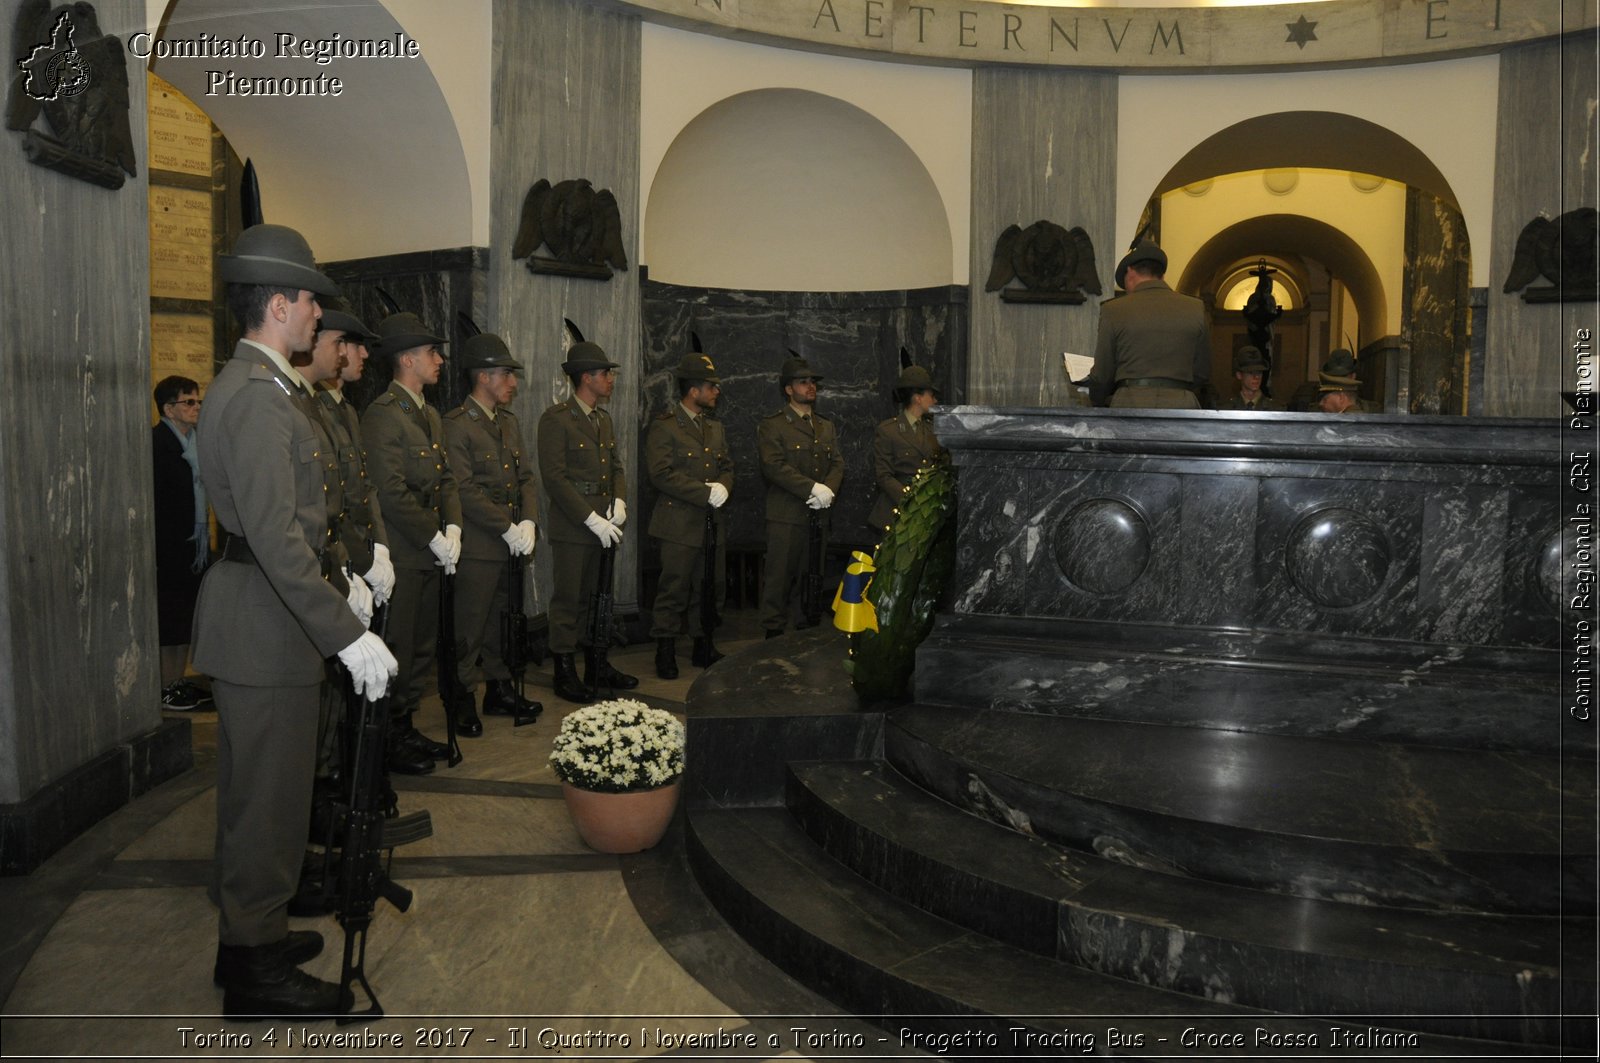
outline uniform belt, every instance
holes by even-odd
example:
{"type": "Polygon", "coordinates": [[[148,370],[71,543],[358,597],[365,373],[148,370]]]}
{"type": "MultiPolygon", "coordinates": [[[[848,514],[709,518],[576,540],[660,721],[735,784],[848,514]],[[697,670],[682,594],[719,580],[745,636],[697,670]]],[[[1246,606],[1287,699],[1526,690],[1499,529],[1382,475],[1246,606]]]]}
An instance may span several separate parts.
{"type": "Polygon", "coordinates": [[[1185,390],[1193,390],[1193,382],[1171,378],[1136,378],[1119,380],[1117,386],[1122,387],[1147,388],[1171,388],[1185,390]]]}
{"type": "MultiPolygon", "coordinates": [[[[258,564],[257,559],[245,538],[241,536],[230,536],[224,546],[222,553],[222,560],[251,564],[258,564]]],[[[332,574],[332,554],[326,550],[317,550],[316,554],[323,577],[328,580],[332,574]]]]}
{"type": "Polygon", "coordinates": [[[598,495],[607,493],[609,489],[609,483],[598,481],[580,481],[572,480],[572,486],[582,495],[598,495]]]}

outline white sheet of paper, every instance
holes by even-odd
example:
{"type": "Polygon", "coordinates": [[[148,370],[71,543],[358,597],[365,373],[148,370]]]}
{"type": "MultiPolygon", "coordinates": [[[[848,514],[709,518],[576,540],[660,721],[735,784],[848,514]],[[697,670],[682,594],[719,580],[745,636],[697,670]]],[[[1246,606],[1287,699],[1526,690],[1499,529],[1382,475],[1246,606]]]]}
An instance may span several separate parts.
{"type": "Polygon", "coordinates": [[[1074,382],[1081,382],[1086,380],[1092,370],[1094,363],[1093,356],[1075,354],[1067,352],[1063,352],[1062,356],[1065,369],[1070,380],[1074,382]]]}

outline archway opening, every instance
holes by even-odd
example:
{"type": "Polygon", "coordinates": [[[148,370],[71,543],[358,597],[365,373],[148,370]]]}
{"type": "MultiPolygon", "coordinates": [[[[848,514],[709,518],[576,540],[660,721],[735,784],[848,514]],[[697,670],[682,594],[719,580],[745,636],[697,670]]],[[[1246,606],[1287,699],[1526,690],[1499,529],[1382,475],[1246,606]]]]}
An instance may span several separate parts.
{"type": "Polygon", "coordinates": [[[684,127],[665,154],[648,193],[643,232],[643,256],[653,280],[692,286],[793,291],[872,291],[951,284],[951,236],[945,208],[932,178],[910,147],[885,124],[858,107],[824,94],[794,89],[763,89],[734,95],[711,106],[684,127]]]}
{"type": "Polygon", "coordinates": [[[1456,196],[1436,166],[1410,142],[1373,122],[1334,112],[1292,111],[1249,118],[1210,136],[1187,152],[1157,184],[1148,220],[1180,274],[1175,287],[1208,300],[1213,308],[1213,370],[1222,396],[1228,395],[1232,356],[1245,326],[1236,302],[1250,267],[1265,257],[1273,262],[1284,312],[1273,324],[1274,390],[1283,392],[1314,375],[1331,349],[1348,346],[1359,354],[1365,397],[1423,412],[1461,409],[1469,350],[1465,314],[1430,310],[1468,274],[1470,249],[1456,196]],[[1415,380],[1418,362],[1425,363],[1433,395],[1398,394],[1396,381],[1415,380]]]}

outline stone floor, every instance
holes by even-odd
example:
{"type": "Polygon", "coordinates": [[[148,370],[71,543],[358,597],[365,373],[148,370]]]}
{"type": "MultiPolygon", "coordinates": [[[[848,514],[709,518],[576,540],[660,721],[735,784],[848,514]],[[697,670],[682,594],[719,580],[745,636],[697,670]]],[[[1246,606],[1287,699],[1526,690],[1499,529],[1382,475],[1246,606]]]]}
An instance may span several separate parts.
{"type": "MultiPolygon", "coordinates": [[[[785,977],[729,930],[696,888],[684,862],[678,827],[653,851],[624,858],[588,851],[571,826],[547,758],[563,705],[549,690],[549,665],[529,672],[530,695],[544,701],[547,713],[536,725],[514,729],[506,718],[488,718],[483,738],[463,741],[464,763],[422,778],[398,780],[402,811],[429,810],[435,835],[397,851],[393,877],[416,891],[416,902],[404,915],[381,903],[369,937],[367,972],[389,1018],[375,1023],[228,1023],[219,1019],[222,993],[210,981],[217,917],[206,895],[214,826],[215,713],[191,712],[196,766],[101,822],[29,876],[0,880],[0,997],[0,1054],[6,1057],[159,1058],[301,1056],[384,1058],[696,1058],[718,1055],[748,1059],[842,1057],[830,1044],[859,1035],[876,1049],[882,1032],[855,1020],[785,977]],[[404,1048],[306,1046],[304,1033],[362,1038],[367,1033],[403,1039],[404,1048]],[[718,1038],[721,1050],[674,1038],[718,1038]]],[[[634,646],[613,658],[619,667],[640,677],[643,701],[676,710],[699,672],[680,654],[681,677],[671,682],[655,679],[651,646],[634,646]]],[[[329,946],[307,969],[327,979],[339,976],[342,933],[332,917],[292,923],[321,930],[329,946]]],[[[759,638],[753,615],[734,614],[721,647],[730,651],[759,638]]],[[[438,702],[425,705],[423,730],[443,734],[438,702]]]]}

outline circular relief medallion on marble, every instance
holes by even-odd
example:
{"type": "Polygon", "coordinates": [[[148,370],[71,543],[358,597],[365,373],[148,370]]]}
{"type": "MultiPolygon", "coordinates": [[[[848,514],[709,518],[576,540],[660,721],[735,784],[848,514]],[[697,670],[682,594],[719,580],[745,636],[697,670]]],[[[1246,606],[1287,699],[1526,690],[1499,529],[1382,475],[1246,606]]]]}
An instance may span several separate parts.
{"type": "Polygon", "coordinates": [[[1387,577],[1393,556],[1389,542],[1381,527],[1365,515],[1344,507],[1327,507],[1312,512],[1299,521],[1289,535],[1286,554],[1287,570],[1294,585],[1314,603],[1329,608],[1349,607],[1368,601],[1381,589],[1387,577]]]}
{"type": "Polygon", "coordinates": [[[1562,608],[1562,561],[1564,556],[1575,555],[1575,551],[1570,550],[1574,537],[1559,529],[1550,534],[1539,549],[1534,561],[1535,579],[1547,602],[1559,613],[1562,608]]]}
{"type": "Polygon", "coordinates": [[[1133,506],[1117,499],[1097,498],[1080,503],[1055,528],[1052,544],[1058,566],[1067,580],[1076,588],[1094,595],[1112,596],[1124,593],[1136,583],[1149,565],[1151,554],[1151,531],[1145,519],[1133,506]]]}

